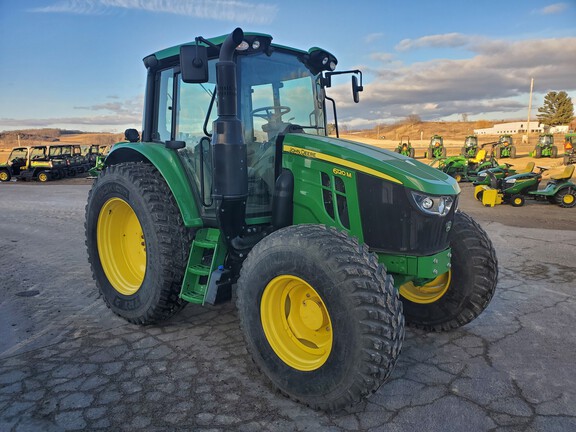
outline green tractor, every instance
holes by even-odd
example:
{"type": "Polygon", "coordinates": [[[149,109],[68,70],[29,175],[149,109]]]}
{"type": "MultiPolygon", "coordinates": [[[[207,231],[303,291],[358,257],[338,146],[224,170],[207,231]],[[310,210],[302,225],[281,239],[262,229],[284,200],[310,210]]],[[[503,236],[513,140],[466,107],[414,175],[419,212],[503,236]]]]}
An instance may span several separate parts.
{"type": "Polygon", "coordinates": [[[470,135],[465,138],[464,146],[461,149],[461,156],[468,158],[475,158],[479,150],[478,137],[475,135],[470,135]]]}
{"type": "Polygon", "coordinates": [[[536,158],[547,157],[556,158],[558,155],[558,147],[554,145],[554,138],[553,134],[548,133],[546,134],[540,134],[539,137],[538,142],[535,147],[534,151],[532,155],[536,158]]]}
{"type": "Polygon", "coordinates": [[[576,164],[576,133],[569,133],[565,135],[563,164],[566,165],[572,164],[576,164]]]}
{"type": "Polygon", "coordinates": [[[494,147],[493,146],[493,151],[496,159],[505,158],[516,158],[516,148],[513,144],[513,139],[511,135],[501,135],[498,141],[494,147]]]}
{"type": "Polygon", "coordinates": [[[400,142],[394,151],[404,156],[411,157],[409,158],[414,158],[415,154],[415,151],[410,142],[410,138],[407,136],[402,136],[400,142]]]}
{"type": "Polygon", "coordinates": [[[443,137],[439,135],[433,135],[430,140],[429,146],[425,156],[429,159],[436,159],[445,158],[447,153],[443,143],[443,137]]]}
{"type": "Polygon", "coordinates": [[[326,111],[336,113],[334,101],[326,95],[335,75],[352,74],[352,94],[356,103],[363,88],[361,71],[335,71],[337,58],[319,47],[306,51],[272,43],[271,35],[243,32],[239,27],[232,34],[164,49],[144,58],[147,76],[142,141],[115,144],[88,195],[85,226],[88,255],[95,282],[110,310],[132,323],[147,325],[168,319],[189,303],[204,305],[229,300],[235,292],[241,330],[256,365],[282,393],[313,408],[334,411],[357,403],[372,393],[390,376],[401,350],[405,323],[429,331],[451,330],[469,323],[487,307],[496,288],[498,269],[495,251],[485,231],[457,207],[460,189],[456,181],[444,173],[393,152],[327,135],[326,111]]]}

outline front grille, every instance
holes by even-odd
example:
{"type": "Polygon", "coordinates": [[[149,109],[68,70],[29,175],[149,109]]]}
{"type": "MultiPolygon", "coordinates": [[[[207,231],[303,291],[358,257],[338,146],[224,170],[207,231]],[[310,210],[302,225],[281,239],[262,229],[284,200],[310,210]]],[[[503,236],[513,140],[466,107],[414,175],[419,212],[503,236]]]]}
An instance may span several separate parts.
{"type": "Polygon", "coordinates": [[[428,255],[439,252],[447,248],[449,244],[447,228],[451,225],[457,205],[457,196],[449,213],[443,216],[425,214],[419,210],[410,195],[410,191],[401,185],[389,182],[366,174],[358,173],[357,177],[358,191],[364,241],[372,250],[383,252],[416,255],[428,255]]]}

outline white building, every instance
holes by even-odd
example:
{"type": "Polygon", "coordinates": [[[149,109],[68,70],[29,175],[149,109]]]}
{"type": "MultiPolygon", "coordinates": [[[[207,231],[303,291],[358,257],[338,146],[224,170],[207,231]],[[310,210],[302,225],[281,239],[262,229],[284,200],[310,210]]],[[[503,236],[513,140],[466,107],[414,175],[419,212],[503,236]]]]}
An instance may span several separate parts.
{"type": "MultiPolygon", "coordinates": [[[[526,129],[527,121],[520,121],[518,122],[514,122],[497,124],[490,128],[483,128],[474,130],[474,134],[481,135],[496,135],[509,134],[526,133],[526,129]]],[[[544,133],[543,125],[536,121],[532,122],[531,120],[530,125],[530,133],[544,133]]]]}

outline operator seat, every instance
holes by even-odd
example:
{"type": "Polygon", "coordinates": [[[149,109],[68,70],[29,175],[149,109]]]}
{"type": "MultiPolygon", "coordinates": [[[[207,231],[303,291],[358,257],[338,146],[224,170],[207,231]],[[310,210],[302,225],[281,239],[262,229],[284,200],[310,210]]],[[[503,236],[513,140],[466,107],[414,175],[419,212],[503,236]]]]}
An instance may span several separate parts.
{"type": "Polygon", "coordinates": [[[549,177],[553,180],[567,180],[571,178],[573,174],[575,169],[575,165],[567,165],[561,174],[552,175],[549,177]]]}
{"type": "Polygon", "coordinates": [[[480,149],[474,158],[469,159],[469,163],[476,164],[480,163],[480,162],[484,161],[484,160],[486,156],[486,150],[484,149],[480,149]]]}
{"type": "Polygon", "coordinates": [[[535,164],[535,162],[531,161],[529,162],[528,162],[526,166],[522,169],[517,170],[516,173],[517,174],[529,173],[533,171],[535,164]]]}

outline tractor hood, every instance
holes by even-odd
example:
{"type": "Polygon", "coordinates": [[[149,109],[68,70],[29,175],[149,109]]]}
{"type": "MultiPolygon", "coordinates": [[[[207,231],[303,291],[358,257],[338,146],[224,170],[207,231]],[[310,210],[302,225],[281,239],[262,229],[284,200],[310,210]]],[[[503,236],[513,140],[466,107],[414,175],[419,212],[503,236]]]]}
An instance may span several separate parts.
{"type": "Polygon", "coordinates": [[[331,163],[344,169],[363,172],[402,185],[407,188],[433,195],[458,195],[461,189],[455,179],[439,170],[413,159],[388,150],[382,149],[369,145],[343,139],[299,134],[287,134],[283,141],[284,152],[295,154],[305,157],[322,160],[331,163]]]}

